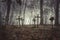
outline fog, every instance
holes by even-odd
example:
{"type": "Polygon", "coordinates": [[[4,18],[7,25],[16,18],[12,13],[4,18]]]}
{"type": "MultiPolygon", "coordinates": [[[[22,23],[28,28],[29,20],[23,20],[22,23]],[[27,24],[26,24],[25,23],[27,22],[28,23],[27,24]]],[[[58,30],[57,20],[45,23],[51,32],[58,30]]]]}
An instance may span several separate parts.
{"type": "MultiPolygon", "coordinates": [[[[24,3],[23,0],[22,1],[22,5],[20,6],[17,2],[16,4],[16,0],[12,0],[10,12],[9,23],[9,24],[13,25],[11,24],[16,25],[20,24],[19,23],[19,21],[15,19],[19,18],[17,17],[19,16],[23,18],[24,16],[24,12],[25,4],[26,3],[26,5],[25,14],[24,24],[26,25],[33,24],[33,21],[32,21],[35,15],[36,17],[37,15],[40,16],[40,0],[27,0],[27,1],[27,4],[26,1],[26,0],[24,0],[24,3]],[[20,12],[21,9],[21,14],[20,12]]],[[[49,19],[51,16],[55,17],[55,13],[54,15],[55,12],[53,7],[50,7],[50,3],[49,5],[50,1],[44,0],[43,5],[43,14],[44,24],[51,24],[51,23],[49,19]]],[[[6,13],[7,9],[6,2],[0,2],[0,11],[2,14],[2,18],[5,18],[6,13]]],[[[37,23],[37,17],[36,19],[36,25],[37,23]]],[[[40,17],[39,19],[39,24],[40,22],[40,17]]],[[[4,19],[3,22],[4,24],[4,19]]],[[[60,15],[59,14],[59,16],[60,16],[60,15]]],[[[22,22],[21,23],[22,25],[22,22]]]]}

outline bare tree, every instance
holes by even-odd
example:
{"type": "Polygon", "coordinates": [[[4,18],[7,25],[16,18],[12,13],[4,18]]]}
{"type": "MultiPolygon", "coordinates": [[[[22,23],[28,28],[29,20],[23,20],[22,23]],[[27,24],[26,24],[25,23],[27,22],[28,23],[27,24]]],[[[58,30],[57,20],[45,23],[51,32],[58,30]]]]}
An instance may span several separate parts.
{"type": "MultiPolygon", "coordinates": [[[[0,27],[1,25],[1,20],[2,22],[1,17],[1,10],[0,13],[0,27]]],[[[0,7],[1,9],[1,5],[0,7]]]]}
{"type": "Polygon", "coordinates": [[[7,12],[5,20],[6,24],[7,25],[8,25],[9,17],[10,12],[11,0],[6,0],[7,4],[7,12]]]}
{"type": "Polygon", "coordinates": [[[57,26],[59,23],[59,0],[55,0],[55,25],[57,26]]]}
{"type": "Polygon", "coordinates": [[[43,0],[40,0],[40,18],[41,16],[40,21],[41,19],[40,23],[42,26],[43,22],[43,0]]]}
{"type": "MultiPolygon", "coordinates": [[[[25,13],[27,4],[27,0],[25,1],[25,5],[23,15],[23,19],[25,19],[25,13]]],[[[23,1],[24,3],[24,0],[23,1]]],[[[24,24],[24,21],[23,22],[24,24]]]]}
{"type": "Polygon", "coordinates": [[[15,2],[13,2],[12,5],[12,12],[10,18],[10,24],[13,25],[12,21],[15,9],[15,2]]]}
{"type": "MultiPolygon", "coordinates": [[[[5,12],[0,10],[0,27],[1,27],[2,23],[2,12],[5,12]]],[[[7,1],[5,0],[0,0],[0,2],[4,3],[5,2],[7,1]]],[[[1,3],[0,5],[0,9],[2,8],[1,3]]]]}
{"type": "Polygon", "coordinates": [[[0,28],[2,26],[2,22],[1,11],[0,14],[0,28]]]}

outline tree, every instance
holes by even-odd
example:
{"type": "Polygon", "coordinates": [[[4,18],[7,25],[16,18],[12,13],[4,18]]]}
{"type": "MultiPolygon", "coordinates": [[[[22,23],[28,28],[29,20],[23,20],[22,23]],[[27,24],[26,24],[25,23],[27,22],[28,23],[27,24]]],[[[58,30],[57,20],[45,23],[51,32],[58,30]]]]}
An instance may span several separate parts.
{"type": "Polygon", "coordinates": [[[15,2],[12,2],[12,12],[10,18],[10,24],[13,25],[13,22],[12,22],[15,9],[15,2]]]}
{"type": "MultiPolygon", "coordinates": [[[[1,25],[1,11],[0,13],[0,27],[1,25]]],[[[0,7],[1,9],[1,5],[0,7]]]]}
{"type": "Polygon", "coordinates": [[[55,0],[55,25],[57,26],[59,23],[59,0],[55,0]]]}
{"type": "MultiPolygon", "coordinates": [[[[25,5],[23,14],[23,18],[25,21],[25,13],[27,4],[27,0],[25,1],[25,5]]],[[[23,1],[24,3],[24,0],[23,1]]],[[[24,21],[23,22],[24,24],[24,21]]]]}
{"type": "Polygon", "coordinates": [[[11,0],[6,0],[7,4],[7,12],[5,20],[6,24],[7,25],[8,25],[9,17],[10,12],[11,0]]]}
{"type": "Polygon", "coordinates": [[[40,0],[40,18],[41,16],[40,21],[41,26],[43,23],[43,0],[40,0]]]}
{"type": "Polygon", "coordinates": [[[2,22],[1,11],[0,12],[0,28],[2,26],[2,22]]]}

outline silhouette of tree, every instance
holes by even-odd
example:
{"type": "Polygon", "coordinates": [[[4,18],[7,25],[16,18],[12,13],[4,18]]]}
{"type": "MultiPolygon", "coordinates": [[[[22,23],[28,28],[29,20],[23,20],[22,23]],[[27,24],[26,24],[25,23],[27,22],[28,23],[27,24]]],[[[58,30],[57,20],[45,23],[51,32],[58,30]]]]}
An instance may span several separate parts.
{"type": "Polygon", "coordinates": [[[7,6],[7,10],[6,19],[5,18],[6,25],[8,25],[9,17],[10,12],[11,0],[6,0],[7,4],[6,2],[7,6]]]}
{"type": "Polygon", "coordinates": [[[40,23],[42,26],[43,22],[43,0],[40,0],[40,18],[41,16],[40,21],[41,19],[40,23]]]}
{"type": "Polygon", "coordinates": [[[10,18],[10,24],[13,25],[12,21],[15,9],[15,2],[12,2],[12,12],[10,18]]]}
{"type": "MultiPolygon", "coordinates": [[[[27,0],[25,1],[25,5],[23,14],[23,18],[25,21],[25,13],[27,4],[27,0]]],[[[24,3],[24,0],[23,1],[24,3]]],[[[23,22],[24,24],[24,21],[23,22]]]]}
{"type": "Polygon", "coordinates": [[[59,23],[59,0],[55,0],[55,25],[57,26],[59,23]]]}
{"type": "Polygon", "coordinates": [[[2,19],[1,14],[2,14],[0,10],[0,28],[2,25],[2,19]]]}

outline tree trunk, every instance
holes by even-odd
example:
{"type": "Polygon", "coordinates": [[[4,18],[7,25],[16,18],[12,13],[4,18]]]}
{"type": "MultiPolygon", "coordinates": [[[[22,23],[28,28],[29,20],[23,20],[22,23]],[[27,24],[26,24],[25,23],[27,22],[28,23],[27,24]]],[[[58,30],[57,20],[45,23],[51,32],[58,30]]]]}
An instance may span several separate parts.
{"type": "Polygon", "coordinates": [[[41,16],[40,21],[41,26],[43,23],[43,0],[40,0],[40,18],[41,16]]]}
{"type": "Polygon", "coordinates": [[[58,26],[59,22],[59,0],[55,0],[55,25],[58,26]]]}
{"type": "Polygon", "coordinates": [[[0,28],[2,26],[2,22],[1,11],[0,14],[0,28]]]}
{"type": "MultiPolygon", "coordinates": [[[[25,13],[27,4],[27,0],[25,1],[25,5],[23,14],[23,18],[25,21],[25,13]]],[[[24,21],[23,22],[24,24],[24,21]]]]}
{"type": "Polygon", "coordinates": [[[6,25],[8,25],[9,17],[10,12],[11,0],[7,0],[7,9],[6,20],[5,18],[6,25]]]}
{"type": "Polygon", "coordinates": [[[15,2],[13,2],[12,5],[12,12],[10,18],[10,22],[8,22],[12,25],[13,25],[12,20],[13,22],[13,18],[15,7],[15,2]]]}

